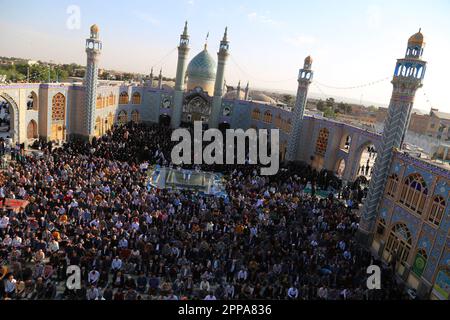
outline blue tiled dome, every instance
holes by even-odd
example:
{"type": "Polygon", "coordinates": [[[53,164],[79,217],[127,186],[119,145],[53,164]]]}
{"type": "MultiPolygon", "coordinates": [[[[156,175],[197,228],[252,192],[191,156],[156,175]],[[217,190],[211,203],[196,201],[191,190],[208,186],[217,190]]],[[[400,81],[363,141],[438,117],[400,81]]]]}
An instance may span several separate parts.
{"type": "Polygon", "coordinates": [[[189,79],[195,79],[214,80],[216,76],[216,62],[208,52],[206,49],[205,49],[192,59],[188,66],[187,71],[187,75],[189,79]]]}

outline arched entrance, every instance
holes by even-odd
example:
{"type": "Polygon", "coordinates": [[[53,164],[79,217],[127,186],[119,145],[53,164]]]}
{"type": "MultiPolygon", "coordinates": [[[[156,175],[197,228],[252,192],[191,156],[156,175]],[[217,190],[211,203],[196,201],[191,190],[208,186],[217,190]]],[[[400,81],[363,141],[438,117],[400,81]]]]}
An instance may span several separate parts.
{"type": "Polygon", "coordinates": [[[401,275],[405,269],[410,253],[412,245],[412,237],[411,233],[405,224],[400,223],[393,226],[389,235],[387,243],[383,254],[383,258],[387,261],[395,265],[395,268],[401,275]]]}
{"type": "Polygon", "coordinates": [[[103,126],[102,128],[103,123],[102,119],[99,117],[97,117],[95,124],[95,136],[97,137],[101,137],[103,134],[103,126]]]}
{"type": "Polygon", "coordinates": [[[65,132],[66,126],[65,128],[66,106],[66,97],[62,93],[58,93],[53,96],[52,101],[52,110],[51,117],[52,115],[51,134],[51,138],[50,140],[54,141],[58,141],[60,142],[65,140],[65,132]]]}
{"type": "Polygon", "coordinates": [[[338,161],[336,166],[335,171],[337,177],[342,178],[344,174],[346,166],[346,164],[345,159],[342,159],[338,161]]]}
{"type": "Polygon", "coordinates": [[[356,166],[355,170],[355,174],[358,178],[362,176],[369,180],[371,179],[377,155],[377,152],[375,146],[372,142],[367,142],[359,148],[357,155],[358,155],[355,162],[356,166]]]}
{"type": "Polygon", "coordinates": [[[28,125],[27,128],[27,139],[29,139],[29,140],[38,138],[37,125],[36,121],[32,120],[31,120],[28,125]]]}
{"type": "Polygon", "coordinates": [[[1,108],[0,113],[0,117],[3,117],[0,127],[5,131],[0,132],[0,137],[12,139],[12,142],[15,143],[20,141],[19,118],[19,109],[15,101],[8,94],[4,93],[0,93],[0,104],[1,108]]]}
{"type": "Polygon", "coordinates": [[[323,168],[325,160],[325,156],[327,152],[330,132],[327,128],[322,128],[319,132],[316,142],[315,151],[314,155],[312,158],[312,167],[316,169],[316,170],[320,170],[323,168]]]}
{"type": "Polygon", "coordinates": [[[159,123],[161,126],[170,127],[171,119],[171,117],[170,116],[166,114],[161,114],[163,115],[160,115],[159,119],[159,123]]]}
{"type": "Polygon", "coordinates": [[[119,112],[118,117],[118,124],[121,126],[123,126],[127,124],[128,122],[128,115],[126,111],[124,110],[123,110],[119,112]]]}

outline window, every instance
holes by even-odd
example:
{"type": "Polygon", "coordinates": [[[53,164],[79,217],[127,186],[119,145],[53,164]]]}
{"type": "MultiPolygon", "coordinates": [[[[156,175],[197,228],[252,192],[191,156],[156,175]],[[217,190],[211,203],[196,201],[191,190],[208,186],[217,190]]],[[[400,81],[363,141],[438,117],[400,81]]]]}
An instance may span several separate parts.
{"type": "Polygon", "coordinates": [[[141,97],[140,93],[137,92],[133,94],[132,99],[132,104],[141,104],[141,97]]]}
{"type": "Polygon", "coordinates": [[[97,96],[96,107],[98,109],[103,108],[104,104],[103,103],[103,99],[101,95],[99,95],[97,96]]]}
{"type": "Polygon", "coordinates": [[[120,95],[119,100],[119,104],[124,105],[129,103],[129,97],[127,92],[122,92],[120,95]]]}
{"type": "Polygon", "coordinates": [[[137,110],[133,110],[135,111],[132,111],[131,116],[133,122],[135,123],[139,123],[140,119],[140,116],[138,111],[137,110]]]}
{"type": "Polygon", "coordinates": [[[392,174],[394,175],[389,176],[387,183],[386,192],[387,195],[393,198],[395,197],[395,194],[397,189],[399,178],[397,174],[392,174]]]}
{"type": "Polygon", "coordinates": [[[324,128],[320,130],[318,138],[316,142],[316,154],[321,156],[325,156],[327,150],[329,135],[329,133],[328,129],[324,128]]]}
{"type": "Polygon", "coordinates": [[[386,251],[390,254],[391,258],[393,258],[403,266],[405,266],[409,256],[411,248],[412,240],[411,234],[409,230],[405,225],[400,223],[400,224],[395,225],[392,229],[390,234],[388,240],[386,247],[386,251]]]}
{"type": "Polygon", "coordinates": [[[282,125],[282,119],[280,114],[278,114],[275,118],[275,126],[280,129],[281,129],[282,125]]]}
{"type": "Polygon", "coordinates": [[[446,202],[444,198],[441,196],[436,196],[433,200],[430,211],[429,217],[429,221],[437,226],[439,226],[441,223],[444,216],[446,206],[446,202]]]}
{"type": "Polygon", "coordinates": [[[119,125],[126,125],[128,122],[128,115],[126,111],[121,111],[118,115],[118,121],[119,125]]]}
{"type": "Polygon", "coordinates": [[[377,233],[381,235],[383,235],[385,231],[386,227],[386,223],[385,219],[381,218],[380,218],[378,222],[377,229],[377,233]]]}
{"type": "Polygon", "coordinates": [[[64,95],[60,93],[58,93],[53,97],[52,102],[52,121],[64,121],[65,119],[65,105],[66,99],[64,95]]]}
{"type": "Polygon", "coordinates": [[[270,111],[266,111],[264,114],[264,122],[266,123],[270,123],[268,124],[272,123],[272,115],[270,111]]]}
{"type": "Polygon", "coordinates": [[[257,108],[253,110],[252,113],[252,118],[255,120],[260,120],[261,112],[260,114],[259,108],[258,110],[257,108]]]}
{"type": "Polygon", "coordinates": [[[27,110],[39,111],[38,110],[38,101],[37,96],[35,92],[31,92],[27,99],[27,110]]]}
{"type": "Polygon", "coordinates": [[[428,190],[425,182],[420,174],[413,174],[405,179],[402,189],[401,197],[400,202],[413,211],[419,214],[422,214],[424,210],[428,192],[428,190]]]}

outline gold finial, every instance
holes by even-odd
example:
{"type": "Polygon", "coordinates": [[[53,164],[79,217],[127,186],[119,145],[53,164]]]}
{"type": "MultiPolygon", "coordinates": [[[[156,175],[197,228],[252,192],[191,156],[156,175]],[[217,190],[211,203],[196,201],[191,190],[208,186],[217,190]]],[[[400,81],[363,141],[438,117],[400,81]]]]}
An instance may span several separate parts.
{"type": "Polygon", "coordinates": [[[95,24],[93,25],[92,25],[90,29],[91,31],[91,33],[95,34],[99,33],[99,27],[95,24]]]}

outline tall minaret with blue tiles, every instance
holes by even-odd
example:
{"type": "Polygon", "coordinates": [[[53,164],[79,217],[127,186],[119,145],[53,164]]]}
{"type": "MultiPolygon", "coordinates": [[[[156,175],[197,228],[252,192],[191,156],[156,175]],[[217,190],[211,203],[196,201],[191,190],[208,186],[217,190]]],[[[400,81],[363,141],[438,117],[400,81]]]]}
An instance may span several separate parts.
{"type": "Polygon", "coordinates": [[[305,109],[307,101],[308,90],[313,78],[312,63],[312,59],[309,55],[304,62],[304,67],[300,70],[298,80],[298,89],[297,93],[296,102],[293,111],[293,124],[292,131],[289,138],[287,151],[286,156],[286,161],[295,161],[298,151],[299,142],[301,138],[304,116],[305,109]]]}
{"type": "Polygon", "coordinates": [[[190,50],[189,45],[188,25],[187,21],[186,21],[183,33],[180,37],[180,42],[178,48],[178,61],[177,66],[176,81],[174,91],[174,103],[171,121],[172,128],[177,128],[181,125],[182,109],[185,87],[185,79],[187,64],[188,55],[190,50]]]}
{"type": "Polygon", "coordinates": [[[381,148],[377,150],[378,154],[374,169],[373,176],[370,183],[368,195],[365,201],[362,211],[359,234],[361,241],[367,245],[370,244],[374,230],[380,202],[384,192],[395,148],[396,149],[401,149],[409,125],[415,97],[417,90],[422,87],[426,69],[426,62],[422,60],[423,51],[425,46],[424,37],[420,30],[420,31],[409,38],[405,58],[398,60],[396,66],[392,83],[393,85],[393,92],[388,111],[387,119],[385,121],[381,144],[381,148]]]}
{"type": "Polygon", "coordinates": [[[102,43],[99,39],[99,30],[98,26],[94,24],[90,29],[90,37],[86,41],[87,64],[85,77],[84,80],[85,93],[84,126],[84,134],[91,139],[94,135],[95,127],[95,119],[96,103],[98,79],[99,59],[102,48],[102,43]]]}
{"type": "Polygon", "coordinates": [[[222,100],[224,87],[225,75],[225,69],[227,60],[229,56],[228,28],[226,28],[223,37],[222,41],[220,42],[220,46],[218,54],[218,62],[213,100],[212,109],[211,115],[209,121],[209,128],[218,128],[222,107],[222,100]]]}

